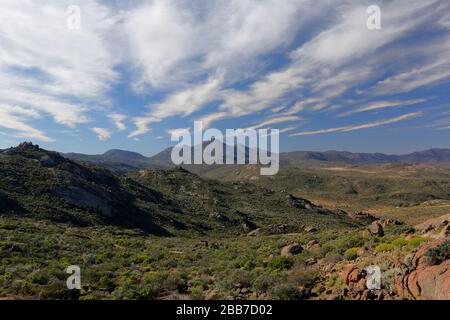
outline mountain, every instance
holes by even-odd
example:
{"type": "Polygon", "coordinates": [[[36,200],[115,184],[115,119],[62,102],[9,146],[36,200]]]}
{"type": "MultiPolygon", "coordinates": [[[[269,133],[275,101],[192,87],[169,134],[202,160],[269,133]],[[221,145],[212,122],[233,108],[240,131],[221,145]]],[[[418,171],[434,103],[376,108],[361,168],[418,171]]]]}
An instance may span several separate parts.
{"type": "MultiPolygon", "coordinates": [[[[110,150],[100,155],[89,155],[77,153],[69,153],[63,154],[66,158],[78,161],[91,162],[99,164],[112,170],[125,172],[139,169],[152,168],[171,168],[175,167],[171,159],[172,147],[170,147],[151,157],[146,157],[138,153],[115,149],[110,150]]],[[[249,159],[249,148],[241,146],[237,146],[233,149],[235,154],[234,158],[236,161],[238,149],[244,152],[245,159],[249,159]]],[[[223,162],[226,162],[226,145],[223,143],[223,162]]],[[[190,149],[192,160],[194,157],[194,148],[190,149]]],[[[211,143],[209,142],[204,142],[202,149],[203,149],[211,143]]]]}
{"type": "Polygon", "coordinates": [[[450,162],[450,149],[431,149],[424,151],[420,152],[416,152],[406,155],[400,156],[400,161],[410,163],[437,163],[450,162]]]}
{"type": "MultiPolygon", "coordinates": [[[[2,214],[20,214],[30,217],[83,226],[106,225],[114,225],[129,228],[137,228],[156,235],[167,235],[183,233],[232,232],[239,233],[257,226],[263,227],[286,221],[292,222],[294,227],[306,223],[334,226],[352,223],[346,214],[323,209],[302,198],[292,196],[283,192],[276,192],[247,183],[223,183],[212,180],[206,180],[182,168],[163,169],[148,169],[119,175],[101,166],[87,162],[79,162],[68,159],[56,152],[44,150],[30,143],[22,143],[17,147],[0,151],[0,199],[5,205],[2,214]]],[[[116,158],[124,155],[133,157],[138,161],[143,158],[138,155],[119,151],[113,151],[106,154],[116,158]]]]}
{"type": "Polygon", "coordinates": [[[155,160],[146,157],[138,153],[117,149],[113,149],[108,151],[103,154],[97,155],[89,155],[77,153],[69,153],[62,155],[68,159],[79,161],[90,162],[100,164],[105,167],[117,171],[125,172],[133,170],[144,168],[160,167],[164,167],[163,163],[159,163],[155,160]]]}
{"type": "MultiPolygon", "coordinates": [[[[295,165],[307,162],[332,163],[355,164],[376,164],[399,163],[450,163],[450,149],[430,149],[424,151],[401,155],[392,155],[380,153],[356,153],[345,151],[326,151],[322,152],[308,151],[295,151],[280,153],[280,165],[295,165]]],[[[146,157],[138,153],[120,150],[111,150],[101,155],[88,155],[76,153],[69,153],[63,155],[69,159],[98,163],[115,170],[127,171],[148,168],[169,168],[174,167],[171,160],[171,154],[172,148],[170,147],[155,155],[150,157],[146,157]]],[[[247,160],[249,151],[247,147],[245,153],[247,160]]]]}
{"type": "Polygon", "coordinates": [[[297,151],[282,153],[280,160],[281,164],[293,165],[305,161],[311,161],[332,162],[350,164],[372,164],[395,163],[445,163],[450,162],[450,149],[431,149],[427,150],[403,155],[391,155],[380,153],[355,153],[344,151],[327,151],[323,152],[297,151]]]}

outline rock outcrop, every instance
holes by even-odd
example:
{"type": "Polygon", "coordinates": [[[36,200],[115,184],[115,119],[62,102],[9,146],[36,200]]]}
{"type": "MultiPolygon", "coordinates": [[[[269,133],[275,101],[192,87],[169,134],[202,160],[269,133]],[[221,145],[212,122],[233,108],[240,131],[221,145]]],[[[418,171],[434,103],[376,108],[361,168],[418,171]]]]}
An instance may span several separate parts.
{"type": "Polygon", "coordinates": [[[300,254],[303,250],[303,248],[297,243],[293,243],[283,247],[281,251],[281,255],[285,257],[290,257],[293,255],[300,254]]]}
{"type": "Polygon", "coordinates": [[[450,258],[440,263],[433,265],[433,262],[426,254],[430,249],[437,248],[446,241],[448,242],[445,237],[439,239],[423,245],[419,248],[412,258],[411,266],[409,272],[404,275],[397,275],[395,279],[395,287],[399,297],[405,299],[428,300],[450,300],[450,258]]]}

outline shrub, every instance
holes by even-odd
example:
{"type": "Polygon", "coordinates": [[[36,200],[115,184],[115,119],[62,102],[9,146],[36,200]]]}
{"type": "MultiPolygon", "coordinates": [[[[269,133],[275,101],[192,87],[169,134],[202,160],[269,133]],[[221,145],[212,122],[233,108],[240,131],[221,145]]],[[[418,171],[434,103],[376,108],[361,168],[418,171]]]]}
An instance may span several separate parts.
{"type": "Polygon", "coordinates": [[[394,240],[390,243],[393,245],[397,247],[403,247],[407,245],[408,244],[408,240],[407,240],[403,238],[398,238],[394,240]]]}
{"type": "Polygon", "coordinates": [[[414,237],[408,241],[408,246],[414,248],[418,247],[419,246],[424,242],[426,242],[430,239],[429,238],[423,237],[414,237]]]}
{"type": "Polygon", "coordinates": [[[274,275],[269,275],[263,274],[255,279],[253,282],[252,287],[255,292],[266,292],[272,287],[276,285],[276,283],[279,283],[281,279],[278,277],[274,275]]]}
{"type": "Polygon", "coordinates": [[[355,247],[354,248],[350,248],[345,251],[344,254],[345,259],[349,260],[353,260],[357,258],[358,256],[358,254],[359,248],[355,247]]]}
{"type": "Polygon", "coordinates": [[[281,256],[277,256],[273,258],[268,262],[267,266],[270,270],[274,272],[278,272],[285,269],[289,269],[293,264],[292,260],[286,257],[281,256]]]}
{"type": "Polygon", "coordinates": [[[298,288],[291,284],[279,284],[269,289],[269,293],[272,299],[279,300],[291,300],[300,299],[302,298],[302,294],[298,289],[298,288]]]}
{"type": "Polygon", "coordinates": [[[29,276],[32,283],[41,285],[45,285],[47,284],[49,280],[49,276],[45,273],[41,271],[35,271],[29,276]]]}
{"type": "Polygon", "coordinates": [[[387,252],[392,251],[394,249],[394,245],[387,243],[381,243],[374,249],[376,253],[387,252]]]}
{"type": "Polygon", "coordinates": [[[425,254],[427,262],[430,264],[434,265],[439,264],[448,259],[450,259],[450,240],[446,240],[445,242],[434,248],[429,249],[425,254]]]}

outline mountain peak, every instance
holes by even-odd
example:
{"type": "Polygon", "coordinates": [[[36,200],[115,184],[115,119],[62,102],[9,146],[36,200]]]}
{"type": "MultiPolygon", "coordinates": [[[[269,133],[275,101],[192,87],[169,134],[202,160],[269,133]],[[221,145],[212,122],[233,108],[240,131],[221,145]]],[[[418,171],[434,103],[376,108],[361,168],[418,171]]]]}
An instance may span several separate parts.
{"type": "Polygon", "coordinates": [[[11,147],[2,151],[2,153],[8,155],[23,154],[37,152],[42,151],[44,150],[40,149],[39,145],[35,145],[31,142],[23,142],[18,145],[14,147],[11,147]]]}
{"type": "Polygon", "coordinates": [[[106,157],[110,159],[125,159],[142,160],[146,159],[146,157],[139,153],[117,149],[113,149],[109,150],[103,154],[103,157],[106,157]]]}

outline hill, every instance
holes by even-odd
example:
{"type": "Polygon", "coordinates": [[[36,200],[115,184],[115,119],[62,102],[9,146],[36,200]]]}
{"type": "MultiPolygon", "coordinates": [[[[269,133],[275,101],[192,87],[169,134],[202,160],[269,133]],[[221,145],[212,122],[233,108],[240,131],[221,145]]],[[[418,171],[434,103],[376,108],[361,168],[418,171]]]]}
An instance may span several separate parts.
{"type": "MultiPolygon", "coordinates": [[[[202,178],[181,168],[164,170],[158,169],[147,169],[122,175],[118,175],[102,167],[87,163],[80,163],[67,159],[55,152],[47,151],[29,143],[24,143],[16,147],[2,151],[0,159],[0,194],[5,198],[9,208],[19,207],[21,211],[34,217],[79,225],[113,224],[124,227],[139,228],[144,231],[160,235],[179,234],[185,232],[213,233],[230,232],[237,234],[259,227],[268,227],[273,224],[291,221],[293,229],[299,228],[306,223],[334,226],[351,224],[350,219],[344,214],[323,209],[302,198],[256,186],[248,183],[223,183],[202,178]]],[[[107,154],[118,158],[124,155],[140,159],[139,155],[131,155],[117,150],[107,154]]]]}
{"type": "MultiPolygon", "coordinates": [[[[391,155],[380,153],[356,153],[344,151],[326,151],[322,152],[308,151],[295,151],[280,153],[280,164],[285,166],[303,164],[307,163],[318,164],[340,163],[341,164],[376,164],[399,163],[428,163],[432,164],[445,163],[450,163],[450,149],[430,149],[423,151],[400,155],[391,155]]],[[[138,153],[120,150],[111,150],[101,155],[89,155],[73,153],[63,154],[67,158],[80,161],[87,161],[101,164],[113,170],[126,171],[148,168],[169,168],[174,166],[171,160],[171,154],[172,148],[168,148],[151,157],[146,157],[138,153]]],[[[244,151],[248,160],[248,149],[244,151]]],[[[226,153],[224,150],[224,158],[226,153]]]]}

